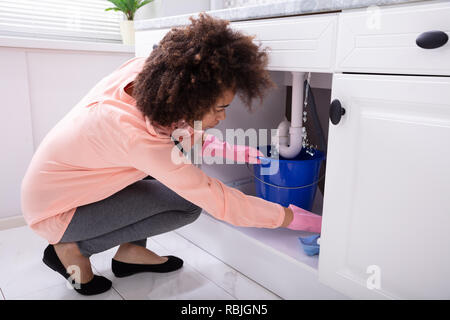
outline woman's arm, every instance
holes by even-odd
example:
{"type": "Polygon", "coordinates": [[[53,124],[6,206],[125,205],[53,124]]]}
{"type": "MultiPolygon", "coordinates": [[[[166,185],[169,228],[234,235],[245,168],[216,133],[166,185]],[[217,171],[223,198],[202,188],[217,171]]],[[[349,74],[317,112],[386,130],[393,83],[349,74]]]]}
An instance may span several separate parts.
{"type": "Polygon", "coordinates": [[[128,158],[131,166],[153,177],[184,198],[202,208],[216,218],[237,226],[276,228],[290,221],[286,216],[286,209],[279,204],[265,200],[261,198],[245,194],[239,190],[226,185],[219,180],[208,176],[200,169],[195,166],[186,159],[188,163],[174,161],[172,155],[177,155],[181,158],[185,158],[169,139],[163,140],[145,134],[134,136],[128,147],[128,158]]]}
{"type": "Polygon", "coordinates": [[[201,152],[202,157],[218,157],[222,159],[231,159],[232,161],[236,161],[257,164],[262,162],[256,157],[260,156],[264,158],[264,154],[257,149],[249,146],[241,145],[233,145],[225,141],[222,141],[214,135],[208,134],[204,131],[197,131],[195,132],[191,129],[185,129],[174,133],[172,139],[179,149],[187,156],[186,152],[191,152],[195,144],[200,142],[201,137],[201,146],[196,150],[201,152]]]}

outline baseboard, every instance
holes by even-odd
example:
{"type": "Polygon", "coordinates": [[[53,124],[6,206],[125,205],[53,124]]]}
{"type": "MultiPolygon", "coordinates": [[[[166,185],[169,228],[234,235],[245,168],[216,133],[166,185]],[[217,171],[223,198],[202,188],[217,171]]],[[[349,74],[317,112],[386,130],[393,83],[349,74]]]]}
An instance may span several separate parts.
{"type": "Polygon", "coordinates": [[[0,218],[0,230],[4,230],[19,227],[27,225],[23,217],[24,216],[19,215],[20,216],[15,216],[3,218],[0,218]]]}

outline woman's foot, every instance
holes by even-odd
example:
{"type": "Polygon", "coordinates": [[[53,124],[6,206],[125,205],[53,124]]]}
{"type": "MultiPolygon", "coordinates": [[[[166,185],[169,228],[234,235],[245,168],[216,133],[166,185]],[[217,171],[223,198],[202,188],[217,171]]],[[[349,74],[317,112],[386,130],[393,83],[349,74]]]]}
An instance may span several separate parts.
{"type": "Polygon", "coordinates": [[[68,244],[48,245],[46,249],[44,250],[43,261],[48,267],[60,274],[69,281],[72,287],[79,293],[83,295],[96,295],[107,291],[112,287],[112,282],[108,279],[102,276],[94,275],[88,258],[81,255],[76,244],[68,244]]]}
{"type": "Polygon", "coordinates": [[[120,262],[135,264],[160,264],[164,263],[169,259],[166,257],[162,257],[158,255],[152,251],[144,247],[136,245],[129,243],[125,243],[120,245],[113,259],[120,262]]]}
{"type": "Polygon", "coordinates": [[[164,256],[162,257],[143,247],[128,243],[121,245],[112,260],[111,268],[115,276],[119,278],[128,276],[143,272],[148,272],[165,273],[174,271],[180,269],[183,265],[183,260],[174,256],[164,256]]]}
{"type": "MultiPolygon", "coordinates": [[[[89,258],[82,255],[76,243],[59,243],[54,245],[53,246],[55,251],[59,259],[66,269],[70,266],[75,266],[80,269],[80,276],[79,280],[81,284],[87,283],[92,280],[94,276],[89,258]]],[[[69,269],[73,270],[73,267],[69,269]]]]}

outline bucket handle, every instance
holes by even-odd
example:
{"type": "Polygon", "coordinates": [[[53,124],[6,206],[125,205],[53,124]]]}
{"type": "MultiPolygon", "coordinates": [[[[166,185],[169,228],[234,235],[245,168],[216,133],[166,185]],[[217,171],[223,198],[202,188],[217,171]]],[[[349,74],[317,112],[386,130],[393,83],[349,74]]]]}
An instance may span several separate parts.
{"type": "Polygon", "coordinates": [[[289,187],[279,186],[263,181],[254,175],[252,171],[250,170],[249,165],[247,162],[246,165],[249,171],[254,178],[265,184],[275,187],[285,189],[299,189],[308,187],[312,186],[322,180],[325,176],[325,174],[324,174],[316,181],[308,185],[297,187],[289,187]]]}

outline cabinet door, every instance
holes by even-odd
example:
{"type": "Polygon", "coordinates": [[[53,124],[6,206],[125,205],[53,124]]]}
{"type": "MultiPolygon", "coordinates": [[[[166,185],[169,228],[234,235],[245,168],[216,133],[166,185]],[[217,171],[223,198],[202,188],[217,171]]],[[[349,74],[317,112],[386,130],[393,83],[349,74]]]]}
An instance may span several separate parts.
{"type": "Polygon", "coordinates": [[[450,78],[443,77],[337,74],[333,77],[332,98],[340,101],[345,113],[337,125],[330,124],[325,191],[324,190],[323,222],[319,268],[319,280],[353,298],[360,299],[388,298],[399,299],[413,299],[450,298],[450,78]]]}
{"type": "Polygon", "coordinates": [[[0,127],[0,134],[2,138],[0,141],[0,148],[2,151],[2,158],[0,161],[0,175],[1,179],[0,188],[0,219],[15,216],[21,216],[20,195],[21,183],[33,153],[33,141],[30,103],[28,94],[29,93],[26,58],[26,53],[12,48],[3,48],[0,52],[0,60],[1,80],[0,91],[2,110],[2,123],[0,127]]]}

